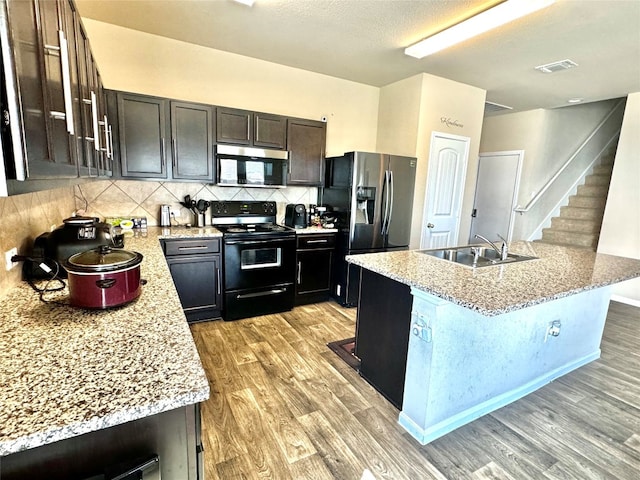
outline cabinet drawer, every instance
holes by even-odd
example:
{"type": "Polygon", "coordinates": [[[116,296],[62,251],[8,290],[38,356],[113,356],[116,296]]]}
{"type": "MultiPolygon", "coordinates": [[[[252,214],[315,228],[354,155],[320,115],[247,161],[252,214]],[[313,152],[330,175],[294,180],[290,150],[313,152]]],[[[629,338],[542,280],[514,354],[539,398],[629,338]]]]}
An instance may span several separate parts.
{"type": "Polygon", "coordinates": [[[166,256],[179,255],[192,255],[197,254],[220,253],[220,239],[194,239],[192,240],[165,240],[164,247],[166,256]]]}
{"type": "Polygon", "coordinates": [[[310,234],[306,235],[297,235],[297,249],[310,249],[329,248],[333,248],[335,244],[335,234],[310,234]]]}

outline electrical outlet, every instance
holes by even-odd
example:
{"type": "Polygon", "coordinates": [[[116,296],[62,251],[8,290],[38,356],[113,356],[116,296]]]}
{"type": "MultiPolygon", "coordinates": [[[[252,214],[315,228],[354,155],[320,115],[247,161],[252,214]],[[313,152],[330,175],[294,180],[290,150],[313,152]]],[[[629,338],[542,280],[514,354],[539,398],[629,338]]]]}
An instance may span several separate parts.
{"type": "Polygon", "coordinates": [[[17,262],[12,262],[11,258],[15,255],[17,255],[17,248],[13,248],[5,252],[5,260],[6,270],[8,271],[12,269],[16,264],[17,266],[17,262]]]}
{"type": "Polygon", "coordinates": [[[180,217],[181,213],[180,210],[180,208],[171,208],[170,211],[170,215],[174,217],[180,217]]]}

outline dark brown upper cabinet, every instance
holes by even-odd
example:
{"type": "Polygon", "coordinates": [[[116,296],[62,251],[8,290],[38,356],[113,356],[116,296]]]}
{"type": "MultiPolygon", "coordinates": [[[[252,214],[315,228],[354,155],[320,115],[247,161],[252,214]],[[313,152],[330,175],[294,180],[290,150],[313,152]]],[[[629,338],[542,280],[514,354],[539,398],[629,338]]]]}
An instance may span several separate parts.
{"type": "MultiPolygon", "coordinates": [[[[94,134],[88,131],[93,125],[91,113],[86,119],[85,111],[90,100],[90,88],[98,101],[103,94],[95,63],[88,65],[88,59],[92,59],[90,46],[73,0],[3,0],[0,4],[2,28],[6,33],[6,45],[3,45],[2,66],[5,81],[1,83],[4,120],[2,141],[6,176],[6,194],[17,194],[69,185],[78,177],[92,177],[100,174],[97,161],[90,150],[86,139],[94,134]],[[90,81],[89,69],[94,69],[98,82],[94,86],[90,81]]],[[[107,117],[96,112],[94,119],[108,125],[107,117]]],[[[103,174],[110,173],[107,167],[102,169],[103,174]]],[[[108,128],[104,128],[104,137],[108,136],[108,128]]]]}
{"type": "Polygon", "coordinates": [[[119,147],[121,171],[122,177],[145,178],[168,178],[166,156],[166,142],[168,129],[166,112],[168,103],[167,99],[133,94],[117,93],[119,147]]]}
{"type": "Polygon", "coordinates": [[[284,150],[286,146],[286,117],[270,114],[260,113],[243,110],[217,107],[216,112],[216,139],[217,143],[263,147],[284,150]]]}
{"type": "Polygon", "coordinates": [[[172,175],[176,179],[200,180],[208,182],[214,182],[213,141],[213,107],[191,103],[171,101],[171,108],[172,175]]]}
{"type": "Polygon", "coordinates": [[[8,0],[5,4],[10,48],[4,49],[2,58],[5,75],[10,76],[12,81],[5,84],[15,86],[15,91],[7,91],[7,108],[14,161],[9,163],[8,177],[19,180],[63,177],[77,177],[78,171],[76,163],[77,151],[74,138],[75,130],[72,80],[75,50],[74,46],[75,40],[73,25],[71,4],[66,0],[49,1],[35,0],[8,0]]]}
{"type": "Polygon", "coordinates": [[[291,118],[287,122],[287,150],[290,151],[288,185],[322,186],[324,177],[326,134],[326,123],[317,121],[291,118]]]}
{"type": "Polygon", "coordinates": [[[287,118],[282,116],[260,113],[254,113],[253,118],[254,128],[253,145],[257,147],[264,147],[282,150],[286,148],[287,118]]]}

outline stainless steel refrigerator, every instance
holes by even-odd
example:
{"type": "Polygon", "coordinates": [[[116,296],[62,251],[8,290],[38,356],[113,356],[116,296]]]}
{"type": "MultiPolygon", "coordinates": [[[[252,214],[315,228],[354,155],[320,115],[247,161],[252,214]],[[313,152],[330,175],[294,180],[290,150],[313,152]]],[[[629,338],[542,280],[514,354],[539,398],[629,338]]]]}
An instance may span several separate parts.
{"type": "Polygon", "coordinates": [[[356,307],[358,300],[360,268],[346,263],[345,255],[408,249],[409,243],[417,158],[369,152],[350,152],[338,157],[326,158],[325,187],[319,190],[319,203],[327,207],[326,215],[334,217],[339,230],[332,274],[332,295],[341,305],[356,307]]]}

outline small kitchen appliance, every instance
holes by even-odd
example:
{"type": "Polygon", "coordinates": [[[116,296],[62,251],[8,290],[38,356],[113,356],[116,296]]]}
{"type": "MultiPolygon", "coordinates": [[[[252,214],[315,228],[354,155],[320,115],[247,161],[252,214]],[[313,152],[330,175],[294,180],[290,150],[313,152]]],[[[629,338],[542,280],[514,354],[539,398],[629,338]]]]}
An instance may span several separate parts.
{"type": "MultiPolygon", "coordinates": [[[[63,220],[63,225],[52,231],[43,233],[36,238],[31,256],[34,259],[48,259],[53,260],[61,264],[73,254],[97,248],[101,246],[124,247],[124,236],[114,230],[110,224],[99,222],[99,218],[78,216],[68,218],[63,220]]],[[[39,272],[35,267],[31,273],[25,272],[26,277],[39,278],[39,272]]],[[[24,268],[32,267],[31,262],[26,262],[24,268]]],[[[65,277],[67,273],[61,269],[60,276],[65,277]]]]}
{"type": "Polygon", "coordinates": [[[68,273],[69,301],[72,306],[91,309],[103,309],[120,306],[134,301],[140,296],[141,290],[140,266],[143,256],[139,253],[119,249],[113,250],[108,246],[101,247],[72,255],[62,264],[68,273]]]}
{"type": "Polygon", "coordinates": [[[161,205],[160,220],[160,226],[163,227],[169,227],[171,223],[170,218],[170,206],[168,205],[161,205]]]}
{"type": "Polygon", "coordinates": [[[305,205],[301,204],[288,204],[286,208],[284,225],[294,228],[307,228],[307,216],[306,209],[305,205]]]}

